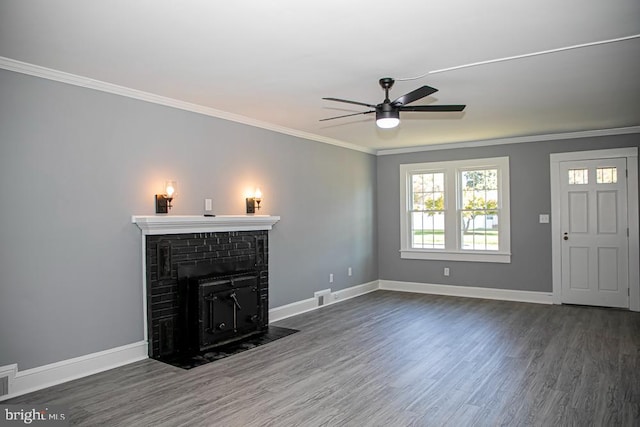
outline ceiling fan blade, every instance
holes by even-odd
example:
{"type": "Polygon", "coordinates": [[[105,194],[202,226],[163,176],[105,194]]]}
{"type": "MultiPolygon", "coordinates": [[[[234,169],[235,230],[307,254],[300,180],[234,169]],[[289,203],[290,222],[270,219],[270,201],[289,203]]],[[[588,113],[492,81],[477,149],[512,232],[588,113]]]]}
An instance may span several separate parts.
{"type": "Polygon", "coordinates": [[[375,110],[371,110],[371,111],[356,113],[344,115],[333,117],[321,119],[318,121],[326,121],[341,118],[359,115],[367,114],[375,112],[375,110]]]}
{"type": "Polygon", "coordinates": [[[395,106],[399,106],[406,105],[436,92],[439,90],[425,85],[394,100],[391,104],[395,106]]]}
{"type": "Polygon", "coordinates": [[[403,111],[426,112],[459,112],[464,110],[467,105],[430,105],[428,106],[402,106],[398,107],[398,110],[403,111]]]}
{"type": "Polygon", "coordinates": [[[327,100],[340,102],[353,104],[357,105],[366,106],[372,108],[376,108],[376,105],[368,104],[360,102],[347,100],[336,98],[327,97],[321,99],[327,100]]]}

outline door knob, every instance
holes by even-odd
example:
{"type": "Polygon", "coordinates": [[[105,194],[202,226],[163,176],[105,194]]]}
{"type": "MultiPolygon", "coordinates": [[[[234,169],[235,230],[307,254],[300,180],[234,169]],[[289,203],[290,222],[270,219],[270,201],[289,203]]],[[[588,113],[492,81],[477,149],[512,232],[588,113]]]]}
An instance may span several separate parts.
{"type": "Polygon", "coordinates": [[[569,239],[568,234],[569,233],[565,232],[563,238],[564,240],[568,240],[569,239]]]}

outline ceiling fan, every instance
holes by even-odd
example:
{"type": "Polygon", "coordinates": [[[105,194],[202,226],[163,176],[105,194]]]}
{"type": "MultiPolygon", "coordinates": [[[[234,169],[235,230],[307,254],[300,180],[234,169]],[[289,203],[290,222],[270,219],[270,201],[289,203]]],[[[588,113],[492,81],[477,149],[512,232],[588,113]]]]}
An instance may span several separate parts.
{"type": "Polygon", "coordinates": [[[372,110],[322,119],[319,121],[324,121],[376,112],[376,123],[379,128],[395,128],[399,123],[399,113],[402,111],[427,112],[458,112],[463,111],[466,105],[432,105],[408,106],[408,104],[435,93],[437,89],[427,86],[423,86],[398,98],[393,101],[389,100],[389,91],[394,84],[394,79],[386,77],[379,80],[379,83],[385,92],[385,98],[383,102],[376,105],[336,98],[327,97],[321,99],[365,106],[373,109],[372,110]]]}

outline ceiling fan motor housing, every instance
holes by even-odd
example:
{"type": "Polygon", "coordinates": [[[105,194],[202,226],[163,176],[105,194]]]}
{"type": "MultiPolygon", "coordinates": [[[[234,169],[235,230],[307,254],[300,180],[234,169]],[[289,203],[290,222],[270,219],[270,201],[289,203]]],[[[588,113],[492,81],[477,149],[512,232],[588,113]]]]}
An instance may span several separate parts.
{"type": "Polygon", "coordinates": [[[399,112],[398,108],[392,105],[391,103],[385,102],[386,103],[378,104],[376,107],[376,117],[380,114],[382,114],[384,118],[385,117],[399,117],[399,112]],[[395,112],[395,116],[393,115],[395,112]]]}
{"type": "Polygon", "coordinates": [[[399,124],[399,110],[387,102],[376,106],[376,122],[378,127],[385,128],[393,128],[399,124]]]}

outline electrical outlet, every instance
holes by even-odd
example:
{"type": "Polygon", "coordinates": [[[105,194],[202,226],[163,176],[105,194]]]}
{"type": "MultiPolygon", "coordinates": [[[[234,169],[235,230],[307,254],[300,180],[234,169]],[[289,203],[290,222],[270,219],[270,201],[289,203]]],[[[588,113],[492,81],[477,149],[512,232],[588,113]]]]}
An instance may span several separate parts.
{"type": "Polygon", "coordinates": [[[348,276],[350,276],[351,278],[352,274],[352,267],[348,267],[348,276]]]}
{"type": "Polygon", "coordinates": [[[444,276],[450,276],[450,269],[449,267],[445,267],[443,272],[444,276]]]}
{"type": "Polygon", "coordinates": [[[330,273],[329,276],[329,283],[333,283],[334,279],[334,277],[333,273],[330,273]]]}
{"type": "Polygon", "coordinates": [[[209,212],[210,211],[212,210],[212,199],[205,199],[205,211],[209,212]]]}

